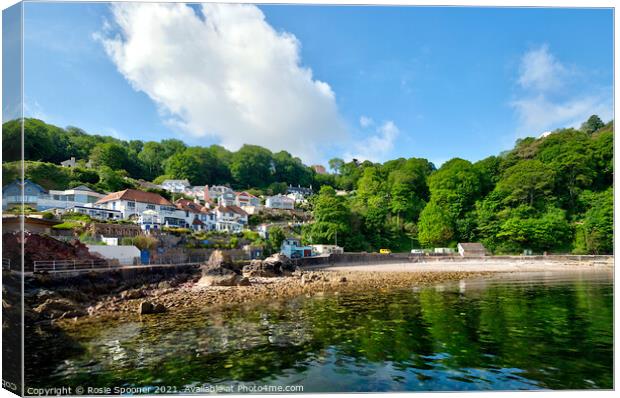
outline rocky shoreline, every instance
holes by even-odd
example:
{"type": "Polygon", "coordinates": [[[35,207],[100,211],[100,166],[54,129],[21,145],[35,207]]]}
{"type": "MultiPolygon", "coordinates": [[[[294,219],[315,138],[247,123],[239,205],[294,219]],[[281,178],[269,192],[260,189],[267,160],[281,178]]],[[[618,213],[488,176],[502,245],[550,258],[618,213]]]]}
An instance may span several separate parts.
{"type": "Polygon", "coordinates": [[[379,290],[417,286],[432,285],[437,283],[490,276],[489,272],[453,272],[399,273],[328,271],[297,271],[285,276],[269,277],[248,277],[249,285],[231,286],[205,286],[198,276],[174,287],[160,284],[143,288],[124,290],[119,294],[107,296],[86,308],[79,308],[70,313],[65,312],[53,321],[60,326],[86,319],[93,321],[100,319],[138,319],[143,316],[183,310],[200,309],[236,304],[270,302],[304,295],[309,296],[347,292],[379,290]]]}
{"type": "MultiPolygon", "coordinates": [[[[225,253],[216,250],[207,262],[197,269],[157,278],[151,273],[131,282],[118,278],[107,282],[99,280],[93,281],[86,278],[73,282],[71,286],[51,287],[33,287],[27,299],[26,314],[28,320],[36,324],[63,324],[85,319],[138,317],[184,309],[200,309],[233,304],[267,302],[305,295],[376,290],[437,284],[441,282],[486,277],[530,270],[554,270],[553,264],[541,264],[537,266],[519,264],[518,268],[494,267],[489,264],[477,267],[456,264],[437,266],[416,264],[414,273],[410,266],[398,265],[333,267],[328,269],[300,269],[284,256],[277,254],[264,260],[255,260],[245,265],[233,262],[225,253]]],[[[556,269],[561,270],[565,268],[580,269],[584,267],[564,266],[556,269]]],[[[600,268],[589,266],[584,268],[600,268]]]]}

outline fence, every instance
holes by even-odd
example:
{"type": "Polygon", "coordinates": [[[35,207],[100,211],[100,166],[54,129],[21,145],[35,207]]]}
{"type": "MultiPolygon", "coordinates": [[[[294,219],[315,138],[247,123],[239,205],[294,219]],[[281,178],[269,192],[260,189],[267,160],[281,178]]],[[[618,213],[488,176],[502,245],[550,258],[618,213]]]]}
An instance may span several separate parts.
{"type": "Polygon", "coordinates": [[[34,261],[34,272],[41,272],[45,271],[50,272],[84,270],[106,268],[113,268],[112,264],[106,260],[102,259],[96,260],[54,260],[34,261]]]}

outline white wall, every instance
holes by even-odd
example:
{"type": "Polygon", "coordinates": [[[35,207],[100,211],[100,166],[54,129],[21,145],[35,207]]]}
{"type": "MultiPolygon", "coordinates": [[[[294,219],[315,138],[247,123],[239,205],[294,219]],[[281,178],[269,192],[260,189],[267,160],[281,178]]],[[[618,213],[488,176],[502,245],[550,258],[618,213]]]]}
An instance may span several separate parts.
{"type": "Polygon", "coordinates": [[[122,264],[128,265],[132,265],[135,258],[140,258],[140,251],[137,247],[133,246],[115,246],[93,245],[86,245],[91,253],[96,253],[107,259],[113,259],[117,260],[122,264]]]}

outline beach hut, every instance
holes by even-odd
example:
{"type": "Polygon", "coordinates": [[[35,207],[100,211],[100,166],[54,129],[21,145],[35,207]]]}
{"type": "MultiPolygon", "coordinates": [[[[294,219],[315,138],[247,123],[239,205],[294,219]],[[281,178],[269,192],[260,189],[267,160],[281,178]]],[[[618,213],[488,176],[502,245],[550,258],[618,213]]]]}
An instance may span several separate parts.
{"type": "Polygon", "coordinates": [[[484,246],[480,243],[458,243],[457,247],[459,252],[460,256],[465,257],[484,257],[486,254],[486,250],[484,246]]]}

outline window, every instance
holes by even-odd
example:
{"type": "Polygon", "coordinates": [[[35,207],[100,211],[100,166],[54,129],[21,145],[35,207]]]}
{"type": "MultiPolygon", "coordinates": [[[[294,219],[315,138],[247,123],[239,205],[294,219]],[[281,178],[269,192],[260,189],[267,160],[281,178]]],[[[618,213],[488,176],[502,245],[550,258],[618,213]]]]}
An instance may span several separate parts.
{"type": "Polygon", "coordinates": [[[128,208],[135,208],[135,202],[128,202],[127,205],[128,208]]]}
{"type": "Polygon", "coordinates": [[[151,204],[147,204],[146,207],[146,209],[153,210],[157,209],[156,208],[155,205],[151,204]]]}

